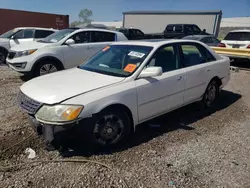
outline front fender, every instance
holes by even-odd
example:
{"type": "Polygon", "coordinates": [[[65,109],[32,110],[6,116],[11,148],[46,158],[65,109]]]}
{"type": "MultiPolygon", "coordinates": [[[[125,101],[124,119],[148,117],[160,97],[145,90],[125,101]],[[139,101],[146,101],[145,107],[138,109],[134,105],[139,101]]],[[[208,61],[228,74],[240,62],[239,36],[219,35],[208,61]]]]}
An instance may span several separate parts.
{"type": "Polygon", "coordinates": [[[84,106],[84,110],[80,113],[80,118],[88,118],[95,114],[100,112],[104,109],[112,105],[119,104],[126,106],[130,111],[132,115],[133,119],[134,125],[138,125],[138,117],[137,96],[137,91],[134,84],[134,81],[130,81],[130,82],[114,85],[109,86],[105,88],[99,89],[92,92],[86,93],[79,96],[74,97],[71,99],[67,100],[62,104],[80,104],[84,106]]]}

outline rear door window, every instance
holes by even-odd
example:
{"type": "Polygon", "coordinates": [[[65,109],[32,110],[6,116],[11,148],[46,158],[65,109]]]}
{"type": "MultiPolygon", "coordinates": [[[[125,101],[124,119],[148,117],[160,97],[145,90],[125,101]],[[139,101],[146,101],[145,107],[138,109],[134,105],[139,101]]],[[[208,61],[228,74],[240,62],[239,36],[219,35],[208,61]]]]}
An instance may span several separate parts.
{"type": "Polygon", "coordinates": [[[91,37],[91,42],[104,42],[115,41],[115,33],[107,32],[97,31],[93,31],[91,37]]]}
{"type": "Polygon", "coordinates": [[[190,43],[184,43],[180,45],[182,53],[182,64],[184,67],[188,67],[197,65],[208,62],[212,61],[216,60],[215,59],[212,55],[207,49],[202,46],[198,44],[190,43]]]}
{"type": "Polygon", "coordinates": [[[54,31],[42,30],[36,30],[35,33],[35,38],[45,38],[50,35],[54,33],[54,31]]]}
{"type": "Polygon", "coordinates": [[[228,33],[224,39],[224,40],[235,41],[250,41],[250,32],[230,32],[232,33],[228,33]]]}

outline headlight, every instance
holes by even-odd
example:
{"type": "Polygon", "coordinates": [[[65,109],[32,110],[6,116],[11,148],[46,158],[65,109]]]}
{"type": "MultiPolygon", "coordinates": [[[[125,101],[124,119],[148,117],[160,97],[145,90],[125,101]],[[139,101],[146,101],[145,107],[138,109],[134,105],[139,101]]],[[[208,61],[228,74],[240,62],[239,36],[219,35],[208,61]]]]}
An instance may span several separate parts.
{"type": "Polygon", "coordinates": [[[69,122],[77,119],[79,115],[84,107],[79,105],[59,105],[51,106],[43,105],[38,111],[35,116],[38,120],[48,122],[59,122],[57,123],[64,122],[69,122]]]}
{"type": "Polygon", "coordinates": [[[30,50],[20,51],[16,53],[15,57],[20,57],[30,55],[37,51],[37,49],[34,49],[30,50]]]}

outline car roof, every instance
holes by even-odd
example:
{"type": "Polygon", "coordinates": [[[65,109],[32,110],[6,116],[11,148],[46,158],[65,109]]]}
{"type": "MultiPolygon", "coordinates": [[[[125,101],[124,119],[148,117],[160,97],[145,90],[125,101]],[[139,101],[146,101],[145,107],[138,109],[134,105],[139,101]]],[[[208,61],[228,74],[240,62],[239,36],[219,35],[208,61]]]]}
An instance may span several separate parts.
{"type": "Polygon", "coordinates": [[[174,25],[175,26],[185,26],[183,25],[193,26],[197,24],[167,24],[170,26],[174,25]]]}
{"type": "Polygon", "coordinates": [[[217,38],[213,35],[190,35],[183,37],[183,39],[194,38],[202,39],[203,38],[208,37],[212,37],[217,38]]]}
{"type": "Polygon", "coordinates": [[[250,30],[248,29],[243,29],[239,30],[233,30],[228,33],[239,32],[250,32],[250,30]]]}
{"type": "Polygon", "coordinates": [[[56,31],[56,29],[50,28],[34,27],[18,27],[14,29],[34,29],[45,30],[49,30],[56,31]]]}
{"type": "Polygon", "coordinates": [[[168,44],[184,42],[189,42],[202,44],[201,42],[192,40],[176,39],[151,39],[147,40],[139,40],[127,41],[123,41],[112,43],[112,45],[135,45],[144,46],[155,47],[159,47],[163,45],[168,44]]]}
{"type": "Polygon", "coordinates": [[[105,29],[93,28],[83,28],[85,29],[77,28],[73,28],[71,29],[76,29],[77,32],[82,31],[96,31],[109,32],[119,34],[121,34],[121,32],[112,30],[105,29]]]}

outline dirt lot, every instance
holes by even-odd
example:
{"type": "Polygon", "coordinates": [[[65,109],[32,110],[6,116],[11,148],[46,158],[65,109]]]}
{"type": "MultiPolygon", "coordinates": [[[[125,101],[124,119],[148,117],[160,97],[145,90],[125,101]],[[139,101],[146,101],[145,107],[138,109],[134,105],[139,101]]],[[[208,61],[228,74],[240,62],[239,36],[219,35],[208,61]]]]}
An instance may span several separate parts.
{"type": "Polygon", "coordinates": [[[141,126],[125,146],[116,151],[102,152],[89,152],[84,147],[65,152],[54,151],[50,152],[46,151],[42,140],[36,136],[28,126],[27,118],[18,108],[15,101],[19,86],[24,82],[17,73],[10,71],[6,66],[0,66],[0,73],[0,187],[101,187],[128,187],[132,188],[139,187],[157,188],[164,187],[210,187],[245,188],[250,187],[250,89],[250,72],[241,71],[233,74],[229,85],[222,91],[220,99],[214,108],[207,110],[202,109],[199,104],[194,104],[163,116],[141,126]],[[109,166],[111,169],[95,163],[68,163],[64,162],[52,163],[30,163],[35,160],[53,160],[86,159],[100,162],[109,166]],[[36,151],[37,155],[36,159],[28,159],[24,151],[28,146],[36,151]],[[12,166],[11,168],[3,168],[11,165],[20,164],[27,161],[29,165],[12,166]],[[149,126],[150,123],[161,125],[156,127],[149,126]],[[17,143],[25,139],[21,144],[17,143]]]}

